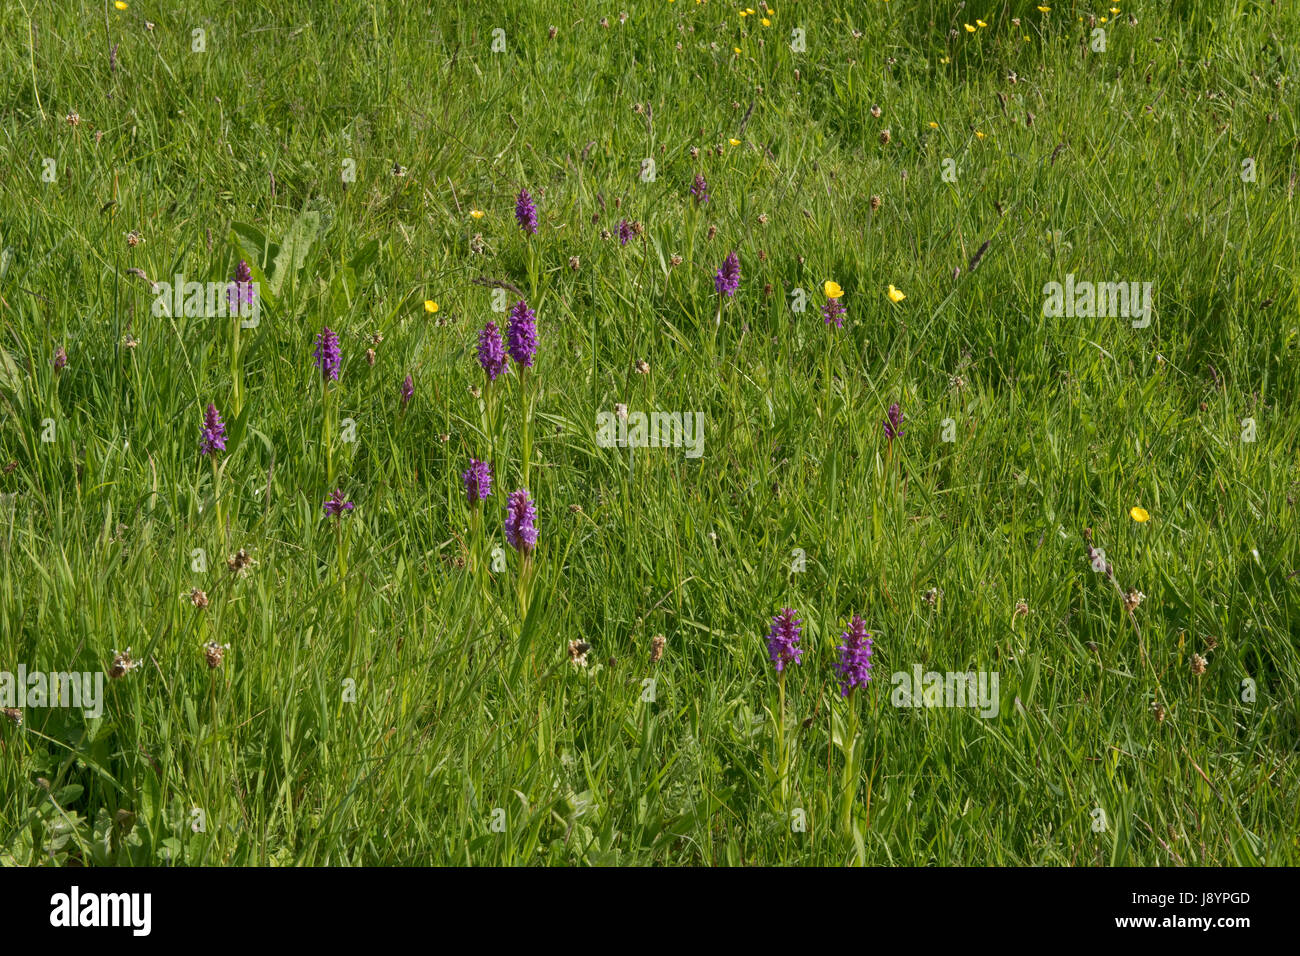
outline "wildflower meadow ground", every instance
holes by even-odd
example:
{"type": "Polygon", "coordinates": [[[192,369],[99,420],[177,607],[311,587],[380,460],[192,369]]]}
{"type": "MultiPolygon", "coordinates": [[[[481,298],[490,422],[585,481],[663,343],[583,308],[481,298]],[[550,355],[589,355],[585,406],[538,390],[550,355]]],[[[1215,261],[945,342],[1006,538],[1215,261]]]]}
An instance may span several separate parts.
{"type": "Polygon", "coordinates": [[[1300,863],[1300,459],[1300,252],[1297,248],[1299,9],[1289,0],[1057,2],[653,3],[173,3],[28,0],[0,14],[0,865],[680,864],[1255,865],[1300,863]]]}

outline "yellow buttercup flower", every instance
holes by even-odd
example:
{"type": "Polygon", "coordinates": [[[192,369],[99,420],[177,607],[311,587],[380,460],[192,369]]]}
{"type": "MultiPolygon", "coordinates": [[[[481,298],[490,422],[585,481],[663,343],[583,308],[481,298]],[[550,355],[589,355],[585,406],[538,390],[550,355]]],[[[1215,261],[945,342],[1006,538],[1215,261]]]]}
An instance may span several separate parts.
{"type": "Polygon", "coordinates": [[[987,23],[981,20],[977,19],[976,24],[979,28],[987,27],[987,23]]]}
{"type": "Polygon", "coordinates": [[[1138,506],[1135,506],[1130,509],[1130,515],[1136,522],[1145,522],[1149,520],[1150,516],[1146,510],[1138,506]]]}
{"type": "Polygon", "coordinates": [[[736,147],[741,145],[741,140],[733,138],[728,140],[731,146],[736,147]]]}
{"type": "Polygon", "coordinates": [[[937,123],[938,122],[930,121],[929,124],[930,128],[934,129],[938,129],[939,127],[937,123]]]}
{"type": "Polygon", "coordinates": [[[1113,7],[1108,11],[1113,15],[1121,13],[1121,10],[1117,7],[1113,7]]]}
{"type": "Polygon", "coordinates": [[[435,313],[439,310],[439,306],[437,302],[432,300],[425,300],[424,305],[425,311],[429,313],[435,313]]]}
{"type": "Polygon", "coordinates": [[[126,10],[128,8],[128,4],[122,0],[115,0],[114,6],[117,10],[122,11],[126,10]]]}
{"type": "Polygon", "coordinates": [[[891,302],[896,303],[903,301],[906,297],[904,293],[893,285],[889,284],[887,292],[887,296],[891,302]]]}
{"type": "Polygon", "coordinates": [[[843,290],[834,280],[827,280],[824,284],[824,293],[828,299],[837,299],[843,296],[843,290]]]}
{"type": "Polygon", "coordinates": [[[470,212],[470,216],[475,219],[481,219],[485,214],[482,210],[476,209],[472,209],[470,212]]]}
{"type": "Polygon", "coordinates": [[[1039,12],[1045,13],[1050,12],[1051,8],[1048,6],[1043,5],[1039,5],[1037,8],[1039,12]]]}
{"type": "Polygon", "coordinates": [[[760,22],[763,27],[768,27],[771,25],[771,21],[767,17],[761,18],[760,22]]]}
{"type": "Polygon", "coordinates": [[[964,27],[967,32],[972,33],[976,32],[976,27],[969,24],[964,24],[964,27]]]}
{"type": "Polygon", "coordinates": [[[938,61],[942,64],[946,64],[950,63],[950,57],[944,56],[938,61]]]}
{"type": "Polygon", "coordinates": [[[985,134],[980,131],[975,131],[975,135],[979,140],[985,138],[985,134]]]}
{"type": "Polygon", "coordinates": [[[738,47],[733,47],[733,50],[735,54],[739,54],[743,51],[738,47]]]}

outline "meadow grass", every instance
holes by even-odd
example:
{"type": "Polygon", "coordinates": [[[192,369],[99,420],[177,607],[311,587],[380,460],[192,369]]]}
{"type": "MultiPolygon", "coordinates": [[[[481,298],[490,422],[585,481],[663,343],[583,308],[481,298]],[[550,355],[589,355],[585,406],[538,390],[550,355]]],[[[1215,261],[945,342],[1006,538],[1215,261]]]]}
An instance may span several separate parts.
{"type": "Polygon", "coordinates": [[[115,4],[29,0],[0,12],[0,350],[0,671],[104,671],[127,646],[140,666],[106,683],[103,715],[35,706],[0,724],[0,862],[8,864],[889,864],[1205,865],[1300,863],[1298,462],[1297,9],[1290,1],[1062,2],[776,4],[772,17],[719,3],[427,5],[396,2],[115,4]],[[538,313],[535,367],[485,386],[475,344],[503,282],[538,313]],[[227,282],[244,258],[260,286],[260,324],[155,313],[151,281],[227,282]],[[1043,316],[1043,286],[1066,278],[1153,283],[1151,322],[1043,316]],[[596,416],[616,407],[704,413],[704,450],[600,447],[596,416]],[[996,671],[999,712],[893,706],[891,673],[996,671]],[[502,535],[505,494],[528,487],[541,532],[521,613],[519,556],[502,535]],[[874,636],[874,680],[845,702],[831,664],[853,613],[874,636]],[[779,688],[764,638],[781,607],[799,611],[803,654],[779,688]],[[196,450],[207,403],[223,413],[230,435],[217,469],[196,450]],[[325,389],[311,352],[323,325],[341,337],[341,380],[325,389]],[[494,489],[474,514],[459,479],[472,457],[493,462],[494,489]],[[720,302],[713,275],[732,249],[741,262],[740,292],[720,302]],[[825,280],[843,286],[844,328],[822,323],[825,280]],[[513,219],[521,187],[536,199],[540,230],[528,237],[513,219]],[[356,509],[330,520],[321,505],[337,486],[356,509]],[[1090,565],[1084,531],[1113,567],[1114,582],[1090,565]],[[881,419],[899,403],[904,435],[888,441],[881,419]],[[712,198],[698,205],[687,191],[699,172],[712,198]],[[586,667],[570,661],[570,641],[587,642],[586,667]],[[210,668],[204,644],[230,645],[210,668]],[[620,246],[621,219],[642,229],[620,246]]]}

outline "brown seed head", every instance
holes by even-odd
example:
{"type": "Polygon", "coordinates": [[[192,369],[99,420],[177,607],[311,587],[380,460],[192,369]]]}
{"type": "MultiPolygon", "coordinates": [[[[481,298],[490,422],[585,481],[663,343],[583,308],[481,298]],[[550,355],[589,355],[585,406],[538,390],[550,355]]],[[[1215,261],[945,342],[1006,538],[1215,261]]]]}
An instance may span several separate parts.
{"type": "Polygon", "coordinates": [[[662,657],[666,641],[665,635],[659,634],[652,637],[652,643],[650,661],[653,664],[658,663],[662,657]]]}
{"type": "Polygon", "coordinates": [[[205,659],[208,667],[214,670],[222,666],[225,651],[229,648],[230,644],[220,645],[211,641],[204,645],[205,659]]]}
{"type": "Polygon", "coordinates": [[[578,640],[571,640],[568,645],[568,655],[571,662],[576,667],[587,667],[587,654],[591,647],[589,643],[578,640]]]}
{"type": "Polygon", "coordinates": [[[116,653],[114,657],[108,673],[109,678],[115,680],[119,679],[138,666],[138,662],[133,660],[130,653],[130,646],[125,651],[116,653]]]}

